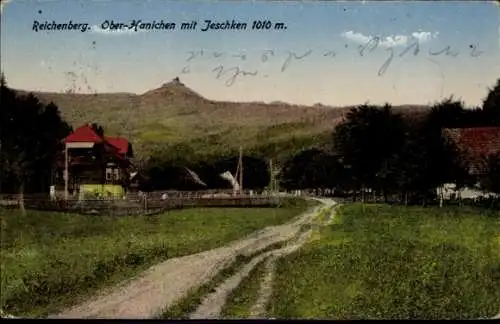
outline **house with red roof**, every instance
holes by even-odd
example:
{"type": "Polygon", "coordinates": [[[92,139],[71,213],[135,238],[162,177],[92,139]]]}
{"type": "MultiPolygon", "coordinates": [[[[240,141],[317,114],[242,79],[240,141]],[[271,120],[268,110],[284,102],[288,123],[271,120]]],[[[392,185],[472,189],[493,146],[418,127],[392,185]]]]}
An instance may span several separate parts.
{"type": "Polygon", "coordinates": [[[106,136],[94,125],[90,123],[78,128],[64,139],[65,149],[68,155],[63,154],[57,164],[57,176],[55,180],[56,191],[63,191],[66,187],[64,174],[67,166],[68,172],[68,190],[72,195],[88,193],[90,191],[98,195],[123,195],[126,190],[133,188],[137,185],[135,177],[139,172],[130,160],[133,156],[132,145],[126,138],[106,136]]]}
{"type": "MultiPolygon", "coordinates": [[[[492,155],[500,154],[500,127],[475,127],[473,128],[449,128],[443,130],[443,135],[457,147],[468,169],[470,175],[479,183],[480,178],[488,172],[487,167],[487,158],[492,155]]],[[[482,192],[477,185],[473,188],[463,188],[460,193],[461,198],[476,198],[480,196],[489,196],[495,194],[482,192]]],[[[454,184],[446,184],[442,188],[450,194],[456,195],[454,184]]]]}
{"type": "Polygon", "coordinates": [[[451,128],[443,130],[444,135],[455,144],[463,156],[468,165],[470,174],[472,175],[481,176],[487,172],[486,160],[488,156],[498,154],[500,153],[500,127],[476,127],[472,128],[451,128]]]}

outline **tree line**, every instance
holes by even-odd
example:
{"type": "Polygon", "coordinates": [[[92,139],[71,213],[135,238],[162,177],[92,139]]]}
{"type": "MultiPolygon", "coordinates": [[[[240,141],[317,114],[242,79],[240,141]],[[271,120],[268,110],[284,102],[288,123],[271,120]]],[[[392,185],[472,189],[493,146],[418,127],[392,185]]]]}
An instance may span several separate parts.
{"type": "Polygon", "coordinates": [[[52,180],[52,172],[54,163],[64,149],[62,141],[72,130],[71,126],[62,119],[58,108],[54,103],[44,104],[31,94],[21,95],[8,87],[3,73],[0,82],[0,98],[1,102],[0,109],[0,191],[5,193],[44,192],[48,191],[52,180]]]}
{"type": "MultiPolygon", "coordinates": [[[[171,157],[161,155],[153,156],[147,163],[145,167],[145,174],[147,179],[147,183],[142,189],[148,191],[175,190],[188,190],[231,189],[232,187],[229,181],[222,179],[221,174],[228,171],[234,176],[237,168],[239,156],[235,155],[224,157],[218,157],[208,161],[200,161],[194,160],[190,161],[180,160],[176,160],[171,157]],[[189,171],[194,172],[204,184],[202,185],[194,181],[192,175],[189,171]]],[[[270,183],[270,177],[267,160],[258,157],[246,155],[242,157],[242,164],[244,165],[243,180],[244,188],[257,190],[265,188],[270,183]]]]}
{"type": "MultiPolygon", "coordinates": [[[[435,188],[444,183],[455,183],[459,186],[470,185],[479,181],[483,189],[500,193],[500,160],[498,156],[487,156],[488,173],[480,179],[475,179],[470,176],[462,157],[456,147],[444,138],[441,129],[448,128],[491,126],[500,126],[500,78],[494,87],[490,89],[480,108],[466,109],[461,101],[450,98],[435,104],[423,118],[419,118],[395,113],[389,103],[381,107],[367,104],[353,108],[345,117],[344,121],[334,128],[331,137],[331,146],[325,149],[312,148],[301,151],[280,164],[279,187],[285,189],[325,188],[364,193],[368,191],[375,192],[387,199],[395,195],[406,202],[431,200],[435,194],[435,188]]],[[[44,104],[31,94],[21,95],[8,87],[2,74],[1,83],[0,133],[0,193],[47,192],[51,183],[53,165],[63,152],[63,139],[73,131],[69,124],[61,118],[59,110],[54,103],[44,104]]],[[[209,160],[186,159],[185,148],[180,147],[173,156],[159,150],[142,167],[147,180],[141,187],[145,191],[171,189],[186,190],[230,188],[229,182],[220,178],[221,173],[228,171],[234,174],[239,158],[236,151],[233,156],[213,157],[209,160]],[[191,181],[189,171],[194,171],[205,184],[201,185],[191,181]]],[[[257,156],[243,156],[244,171],[243,176],[244,187],[248,189],[262,189],[268,186],[271,179],[268,159],[257,156]]],[[[97,125],[98,130],[103,130],[102,126],[97,125]]]]}
{"type": "Polygon", "coordinates": [[[393,112],[390,104],[379,106],[366,104],[351,109],[344,119],[333,131],[331,148],[324,150],[310,149],[300,152],[285,163],[281,177],[282,186],[288,189],[311,188],[339,188],[344,191],[359,192],[363,198],[367,191],[377,194],[387,201],[389,197],[396,195],[400,201],[407,203],[414,201],[424,203],[435,198],[437,187],[446,183],[454,183],[458,187],[471,186],[479,183],[481,189],[500,194],[500,159],[496,153],[485,157],[486,173],[478,178],[469,174],[468,165],[458,147],[443,135],[442,128],[454,128],[500,126],[500,78],[483,101],[482,107],[466,109],[462,101],[449,98],[433,105],[424,118],[418,119],[393,112]]]}

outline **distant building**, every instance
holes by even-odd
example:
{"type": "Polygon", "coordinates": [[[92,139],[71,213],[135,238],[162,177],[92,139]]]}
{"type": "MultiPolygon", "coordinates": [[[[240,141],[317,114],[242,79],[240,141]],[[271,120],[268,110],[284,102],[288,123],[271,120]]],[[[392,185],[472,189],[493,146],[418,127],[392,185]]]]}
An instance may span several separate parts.
{"type": "MultiPolygon", "coordinates": [[[[137,188],[140,175],[137,169],[130,160],[133,156],[132,146],[126,138],[100,135],[91,123],[77,128],[74,132],[64,139],[64,143],[68,151],[68,191],[73,195],[78,194],[81,198],[86,194],[98,196],[123,196],[127,190],[133,190],[137,188]]],[[[55,169],[53,181],[57,192],[64,191],[65,182],[64,171],[66,166],[65,152],[61,153],[55,169]]]]}
{"type": "Polygon", "coordinates": [[[438,194],[440,193],[445,200],[458,195],[463,198],[476,198],[482,196],[496,196],[496,194],[484,192],[480,190],[478,184],[481,176],[487,174],[487,157],[496,154],[500,154],[500,127],[476,127],[474,128],[449,128],[443,130],[443,135],[454,144],[456,145],[460,152],[462,159],[467,167],[470,175],[474,177],[476,182],[476,186],[468,188],[462,188],[459,193],[454,184],[444,184],[442,188],[438,189],[438,194]]]}
{"type": "Polygon", "coordinates": [[[443,130],[443,134],[457,146],[468,166],[471,175],[479,176],[484,175],[487,171],[486,158],[490,155],[500,153],[500,127],[477,127],[473,128],[449,128],[443,130]]]}

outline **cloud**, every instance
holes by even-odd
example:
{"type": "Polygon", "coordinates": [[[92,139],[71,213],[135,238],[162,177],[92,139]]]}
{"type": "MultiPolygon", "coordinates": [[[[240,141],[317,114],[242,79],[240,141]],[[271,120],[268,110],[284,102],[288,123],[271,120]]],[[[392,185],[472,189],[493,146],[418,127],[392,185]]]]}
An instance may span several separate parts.
{"type": "Polygon", "coordinates": [[[426,42],[433,38],[437,38],[439,32],[435,32],[435,33],[419,31],[420,32],[414,32],[412,33],[412,37],[413,37],[421,42],[426,42]]]}
{"type": "Polygon", "coordinates": [[[386,47],[391,47],[404,46],[413,40],[417,40],[421,43],[427,42],[434,38],[437,38],[438,32],[431,33],[431,32],[420,31],[414,32],[409,35],[394,35],[383,37],[376,35],[372,36],[363,34],[358,32],[350,31],[346,31],[340,34],[342,37],[359,44],[365,44],[376,37],[380,38],[379,46],[386,47]]]}
{"type": "Polygon", "coordinates": [[[341,36],[355,42],[360,43],[364,43],[368,42],[371,38],[370,36],[366,36],[361,33],[359,33],[351,31],[347,31],[342,33],[341,36]]]}
{"type": "Polygon", "coordinates": [[[405,35],[397,35],[393,36],[389,36],[384,39],[381,40],[380,45],[384,47],[391,47],[402,46],[407,44],[409,40],[409,37],[405,35]]]}
{"type": "Polygon", "coordinates": [[[136,31],[133,29],[124,28],[122,29],[112,29],[114,30],[108,29],[104,29],[97,25],[92,25],[90,30],[94,33],[98,33],[104,35],[116,36],[125,35],[129,35],[134,34],[140,32],[144,32],[144,30],[139,29],[136,31]]]}

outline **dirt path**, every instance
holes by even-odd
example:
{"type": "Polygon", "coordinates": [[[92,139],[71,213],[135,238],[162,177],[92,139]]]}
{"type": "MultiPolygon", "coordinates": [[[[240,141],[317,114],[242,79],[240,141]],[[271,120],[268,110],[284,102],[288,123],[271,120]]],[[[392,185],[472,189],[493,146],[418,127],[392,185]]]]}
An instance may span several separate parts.
{"type": "Polygon", "coordinates": [[[295,244],[284,248],[263,253],[252,259],[243,269],[233,276],[228,279],[218,287],[215,292],[207,296],[202,302],[202,303],[194,313],[190,315],[190,319],[218,319],[224,305],[225,305],[227,297],[235,288],[237,288],[241,281],[248,276],[252,269],[261,261],[270,256],[289,254],[297,250],[306,242],[311,230],[309,230],[301,235],[299,240],[295,244]]]}
{"type": "MultiPolygon", "coordinates": [[[[225,281],[217,288],[215,292],[206,296],[202,303],[195,312],[190,315],[190,319],[218,319],[225,304],[228,296],[234,289],[236,289],[242,280],[247,277],[254,267],[263,260],[270,257],[269,264],[272,270],[267,274],[265,284],[261,289],[259,300],[252,310],[252,317],[260,317],[264,315],[266,305],[271,293],[271,289],[274,263],[276,259],[294,252],[300,248],[309,239],[312,229],[310,229],[298,235],[300,229],[300,225],[311,223],[317,215],[318,209],[316,213],[309,214],[308,217],[304,217],[295,230],[291,239],[291,243],[283,248],[266,252],[255,257],[237,273],[225,281]]],[[[331,200],[322,199],[323,206],[319,209],[328,208],[335,203],[331,200]]]]}
{"type": "Polygon", "coordinates": [[[49,318],[91,318],[142,319],[153,318],[167,307],[173,304],[183,296],[191,289],[207,282],[220,270],[235,259],[238,254],[248,255],[276,242],[290,240],[299,230],[301,225],[312,221],[319,209],[324,208],[324,205],[334,203],[329,200],[320,199],[323,204],[306,213],[287,224],[269,227],[226,246],[192,255],[171,259],[150,268],[139,277],[102,293],[93,299],[49,318]]]}
{"type": "MultiPolygon", "coordinates": [[[[266,318],[266,308],[270,298],[271,298],[272,292],[273,281],[276,269],[276,263],[279,258],[284,256],[290,253],[282,253],[278,252],[269,259],[266,264],[266,273],[261,283],[259,294],[259,298],[253,306],[250,311],[250,318],[255,319],[266,318]]],[[[334,207],[325,215],[324,219],[320,220],[321,223],[315,225],[324,226],[330,225],[333,222],[335,213],[334,207]]],[[[331,207],[334,204],[328,203],[331,207]]],[[[311,231],[315,229],[314,226],[311,231]]]]}
{"type": "Polygon", "coordinates": [[[205,298],[202,303],[194,313],[190,315],[190,319],[218,319],[224,305],[228,296],[234,289],[238,287],[240,283],[250,272],[255,266],[265,258],[265,254],[263,254],[256,257],[246,264],[242,270],[235,275],[226,280],[223,284],[216,288],[216,291],[205,298]]]}

